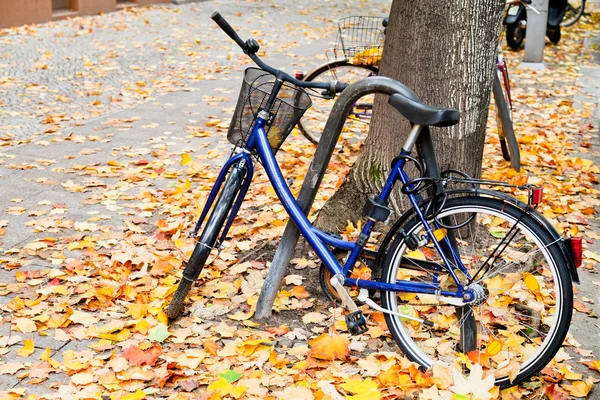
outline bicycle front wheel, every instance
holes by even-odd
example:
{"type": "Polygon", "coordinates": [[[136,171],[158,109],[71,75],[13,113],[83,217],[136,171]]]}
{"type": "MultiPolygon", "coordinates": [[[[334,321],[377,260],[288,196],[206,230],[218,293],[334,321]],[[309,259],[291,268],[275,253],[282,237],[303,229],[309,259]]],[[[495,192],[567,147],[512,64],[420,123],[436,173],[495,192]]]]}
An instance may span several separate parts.
{"type": "MultiPolygon", "coordinates": [[[[511,205],[496,199],[468,196],[449,200],[435,219],[448,227],[446,233],[453,232],[455,250],[473,279],[467,287],[476,289],[480,295],[476,302],[466,305],[452,305],[435,295],[387,292],[382,292],[383,306],[393,312],[420,318],[431,322],[433,326],[389,314],[384,315],[393,338],[410,359],[427,369],[438,363],[451,364],[460,360],[459,353],[466,353],[472,363],[478,363],[496,377],[496,384],[505,387],[515,385],[536,374],[550,362],[563,343],[571,321],[573,298],[572,285],[565,259],[551,235],[529,214],[511,205]]],[[[431,242],[410,251],[402,238],[398,237],[391,246],[384,265],[383,282],[395,283],[402,280],[439,285],[441,290],[455,292],[458,288],[431,242]]],[[[419,238],[426,234],[424,225],[420,220],[412,219],[403,228],[407,234],[414,234],[419,238]]],[[[439,223],[433,220],[429,223],[432,229],[441,229],[439,223]]],[[[457,272],[463,283],[468,284],[466,277],[457,272]]]]}
{"type": "Polygon", "coordinates": [[[230,173],[207,221],[203,231],[184,270],[182,278],[172,298],[167,310],[167,315],[170,321],[177,318],[184,307],[184,303],[191,288],[194,283],[198,278],[216,242],[218,236],[231,208],[233,203],[239,192],[245,173],[245,168],[234,165],[230,173]]]}
{"type": "MultiPolygon", "coordinates": [[[[324,65],[310,73],[303,79],[308,82],[328,82],[334,80],[350,84],[370,76],[377,75],[378,71],[378,67],[371,65],[364,65],[352,64],[345,60],[337,60],[324,65]]],[[[334,103],[334,99],[324,99],[320,97],[313,97],[312,102],[312,107],[307,110],[298,124],[298,127],[305,137],[315,144],[319,142],[326,122],[329,116],[334,103]]],[[[361,98],[350,113],[345,129],[356,135],[361,136],[368,130],[368,124],[371,115],[374,96],[370,95],[361,98]]]]}
{"type": "Polygon", "coordinates": [[[560,25],[563,27],[568,27],[573,25],[580,19],[584,12],[585,6],[585,0],[568,0],[567,5],[566,11],[560,25]]]}

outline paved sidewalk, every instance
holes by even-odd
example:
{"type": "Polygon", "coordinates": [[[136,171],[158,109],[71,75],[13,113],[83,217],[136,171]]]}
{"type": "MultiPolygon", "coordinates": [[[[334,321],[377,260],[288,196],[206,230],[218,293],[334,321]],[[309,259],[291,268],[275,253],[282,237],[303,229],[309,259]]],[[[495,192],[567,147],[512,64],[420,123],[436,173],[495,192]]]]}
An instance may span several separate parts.
{"type": "MultiPolygon", "coordinates": [[[[54,330],[20,333],[10,312],[17,296],[26,301],[37,297],[36,290],[47,286],[50,277],[64,278],[60,270],[82,260],[82,250],[70,246],[90,239],[102,244],[97,251],[116,252],[122,240],[140,243],[153,239],[157,219],[163,217],[166,205],[143,203],[145,194],[171,189],[187,176],[180,162],[183,153],[192,155],[208,179],[230,150],[224,128],[206,123],[222,120],[226,126],[238,95],[243,70],[250,62],[208,17],[217,9],[244,35],[259,38],[269,64],[306,71],[324,60],[324,50],[331,46],[338,17],[346,16],[348,3],[360,14],[381,13],[390,5],[386,0],[366,3],[355,0],[340,5],[308,1],[246,2],[231,0],[116,12],[102,16],[20,28],[0,37],[0,145],[6,145],[0,152],[0,295],[0,348],[9,350],[0,354],[0,390],[26,388],[27,395],[57,393],[58,386],[71,382],[67,374],[52,374],[39,385],[19,376],[23,373],[2,370],[13,362],[35,367],[42,352],[51,348],[51,357],[63,363],[63,354],[83,354],[93,342],[54,330]],[[25,339],[33,339],[36,351],[27,357],[15,356],[25,339]],[[136,186],[136,176],[155,174],[150,185],[136,186]],[[35,285],[24,284],[20,277],[42,277],[35,285]]],[[[60,398],[74,398],[73,392],[60,398]]]]}
{"type": "MultiPolygon", "coordinates": [[[[24,370],[8,374],[2,368],[12,362],[35,364],[47,347],[59,362],[66,351],[86,352],[91,341],[78,339],[79,331],[64,333],[58,320],[54,329],[22,333],[11,316],[18,295],[21,301],[35,300],[40,290],[48,290],[64,268],[75,268],[85,250],[109,254],[124,239],[140,243],[153,240],[157,219],[178,205],[151,203],[150,198],[159,191],[172,189],[186,179],[185,167],[180,166],[181,154],[188,154],[201,159],[201,173],[208,177],[229,151],[222,124],[228,122],[240,83],[242,56],[207,17],[216,8],[225,16],[243,16],[239,28],[260,38],[272,64],[305,70],[321,60],[313,56],[328,48],[336,25],[331,21],[348,14],[347,3],[360,13],[386,8],[388,1],[350,1],[332,10],[330,2],[297,1],[247,2],[229,0],[136,11],[144,16],[129,19],[124,12],[81,20],[81,27],[64,21],[18,31],[35,30],[34,36],[11,33],[0,37],[0,135],[8,146],[0,151],[0,211],[0,284],[0,349],[8,349],[6,354],[0,353],[0,390],[27,388],[27,395],[55,393],[59,385],[71,382],[69,374],[53,374],[39,385],[21,377],[24,370]],[[27,357],[16,356],[25,339],[34,339],[35,352],[27,357]],[[151,184],[137,185],[141,176],[152,176],[151,184]],[[21,50],[4,58],[13,43],[21,50]],[[92,240],[100,245],[91,250],[84,244],[92,240]],[[150,159],[153,170],[146,169],[150,159]]],[[[595,49],[600,42],[596,37],[585,44],[594,56],[581,72],[580,83],[585,90],[573,100],[578,104],[600,101],[600,55],[595,49]]],[[[600,334],[596,320],[575,314],[573,336],[600,359],[600,334]]],[[[582,282],[578,295],[593,299],[596,303],[588,306],[600,314],[597,271],[582,271],[582,282]]],[[[600,112],[597,108],[589,122],[595,126],[590,152],[584,155],[600,164],[598,129],[600,112]]],[[[42,312],[31,316],[48,325],[42,312]]],[[[589,247],[600,254],[600,240],[589,247]]],[[[597,219],[593,221],[595,232],[600,232],[597,219]]],[[[77,302],[66,306],[77,310],[77,302]]],[[[99,314],[110,317],[111,310],[99,314]]],[[[86,302],[82,292],[78,301],[86,302]]],[[[37,309],[48,305],[44,300],[37,309]]],[[[80,276],[82,286],[87,278],[80,276]]]]}

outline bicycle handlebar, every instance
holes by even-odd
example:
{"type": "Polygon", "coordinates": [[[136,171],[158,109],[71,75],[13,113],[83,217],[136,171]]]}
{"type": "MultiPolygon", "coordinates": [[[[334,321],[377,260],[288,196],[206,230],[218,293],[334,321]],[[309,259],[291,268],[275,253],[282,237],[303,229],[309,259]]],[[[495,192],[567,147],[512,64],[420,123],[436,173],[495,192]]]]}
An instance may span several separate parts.
{"type": "Polygon", "coordinates": [[[246,43],[241,39],[237,33],[225,19],[221,16],[219,12],[215,11],[211,16],[211,20],[212,18],[222,30],[246,52],[247,52],[246,43]]]}
{"type": "Polygon", "coordinates": [[[255,53],[259,50],[259,46],[255,39],[250,39],[244,42],[233,28],[221,15],[217,10],[210,16],[224,32],[262,69],[274,75],[281,81],[288,82],[300,87],[304,88],[323,89],[332,94],[341,92],[349,85],[340,81],[322,82],[307,82],[299,80],[284,72],[268,65],[261,60],[255,53]]]}

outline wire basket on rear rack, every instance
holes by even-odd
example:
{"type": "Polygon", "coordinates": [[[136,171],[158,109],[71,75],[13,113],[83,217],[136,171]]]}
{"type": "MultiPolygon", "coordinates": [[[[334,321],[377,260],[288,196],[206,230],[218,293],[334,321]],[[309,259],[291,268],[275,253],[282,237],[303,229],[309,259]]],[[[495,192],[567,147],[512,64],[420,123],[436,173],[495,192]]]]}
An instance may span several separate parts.
{"type": "Polygon", "coordinates": [[[384,17],[353,16],[338,20],[338,34],[334,51],[337,57],[344,57],[354,64],[365,65],[378,65],[380,62],[385,38],[384,17]]]}
{"type": "MultiPolygon", "coordinates": [[[[259,111],[265,107],[273,88],[276,77],[272,74],[258,68],[246,68],[244,75],[244,79],[233,117],[227,135],[228,141],[237,146],[244,146],[249,138],[259,111]]],[[[312,104],[310,97],[303,89],[285,81],[278,94],[277,98],[270,112],[271,117],[265,128],[270,145],[275,154],[304,113],[312,104]]]]}

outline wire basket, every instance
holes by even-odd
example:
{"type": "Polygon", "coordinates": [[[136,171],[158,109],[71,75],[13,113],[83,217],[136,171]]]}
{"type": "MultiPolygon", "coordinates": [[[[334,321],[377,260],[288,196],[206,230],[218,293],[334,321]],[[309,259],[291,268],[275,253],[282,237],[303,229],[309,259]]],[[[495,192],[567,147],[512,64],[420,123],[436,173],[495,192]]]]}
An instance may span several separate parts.
{"type": "MultiPolygon", "coordinates": [[[[258,68],[246,68],[244,78],[235,110],[227,135],[229,142],[240,147],[245,145],[250,135],[259,112],[265,107],[273,88],[276,77],[272,74],[258,68]]],[[[289,83],[285,82],[279,92],[270,113],[270,118],[265,128],[270,145],[274,153],[277,151],[304,113],[312,104],[310,97],[303,89],[289,83]]]]}
{"type": "Polygon", "coordinates": [[[338,23],[338,34],[334,51],[337,57],[342,55],[352,63],[362,65],[379,65],[381,59],[385,36],[385,29],[383,25],[384,17],[355,16],[340,19],[338,23]]]}

